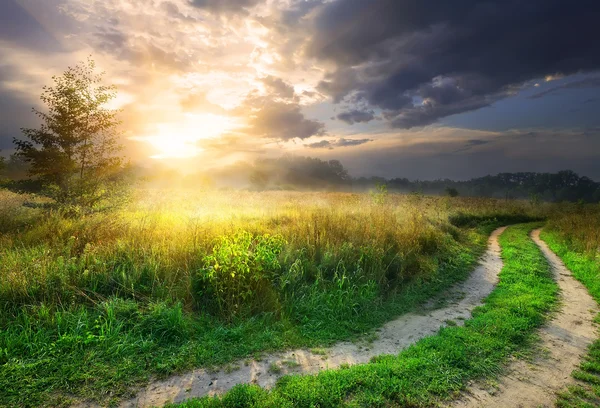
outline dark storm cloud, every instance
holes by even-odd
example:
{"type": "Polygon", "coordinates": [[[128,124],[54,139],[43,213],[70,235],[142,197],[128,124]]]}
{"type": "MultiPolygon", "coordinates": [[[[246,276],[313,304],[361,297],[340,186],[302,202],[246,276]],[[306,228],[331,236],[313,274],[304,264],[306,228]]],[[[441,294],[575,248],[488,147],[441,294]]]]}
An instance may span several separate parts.
{"type": "Polygon", "coordinates": [[[314,34],[306,46],[306,54],[335,65],[318,88],[338,102],[343,100],[362,101],[384,110],[384,115],[394,127],[405,128],[427,125],[447,116],[480,108],[512,94],[526,81],[556,73],[567,75],[582,71],[600,70],[600,54],[597,50],[597,40],[600,36],[600,3],[593,0],[582,0],[566,4],[563,0],[491,0],[484,2],[477,0],[448,1],[444,0],[421,1],[413,0],[337,0],[322,7],[314,22],[314,34]]]}
{"type": "Polygon", "coordinates": [[[191,0],[190,4],[196,7],[217,13],[246,13],[247,9],[251,8],[261,2],[263,0],[191,0]]]}
{"type": "Polygon", "coordinates": [[[366,123],[371,121],[376,118],[373,111],[351,110],[349,111],[343,112],[337,115],[337,119],[351,125],[355,123],[366,123]]]}
{"type": "Polygon", "coordinates": [[[538,99],[550,94],[553,94],[561,90],[570,89],[580,89],[600,87],[600,76],[596,76],[598,77],[587,78],[580,80],[571,82],[557,86],[551,88],[542,92],[537,93],[528,97],[531,99],[538,99]]]}

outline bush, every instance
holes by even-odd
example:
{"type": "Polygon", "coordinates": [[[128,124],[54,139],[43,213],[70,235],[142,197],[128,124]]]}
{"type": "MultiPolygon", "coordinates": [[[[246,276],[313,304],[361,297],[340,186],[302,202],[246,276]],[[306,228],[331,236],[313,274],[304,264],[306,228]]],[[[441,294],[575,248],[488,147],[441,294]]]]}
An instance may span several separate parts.
{"type": "Polygon", "coordinates": [[[459,195],[459,193],[457,189],[456,188],[448,187],[445,190],[446,195],[447,195],[450,197],[458,197],[459,195]]]}
{"type": "Polygon", "coordinates": [[[196,282],[196,299],[198,304],[206,306],[210,311],[215,312],[226,319],[230,319],[236,316],[246,316],[263,311],[276,311],[278,300],[273,285],[276,276],[280,271],[280,265],[278,259],[284,244],[282,237],[268,235],[256,236],[243,230],[231,237],[221,237],[218,242],[213,248],[212,254],[204,258],[205,267],[199,271],[196,282]]]}
{"type": "Polygon", "coordinates": [[[487,224],[493,224],[508,225],[522,223],[532,222],[541,220],[541,218],[531,216],[524,213],[506,213],[474,214],[459,212],[449,216],[449,222],[453,225],[460,228],[472,228],[484,226],[487,224]]]}

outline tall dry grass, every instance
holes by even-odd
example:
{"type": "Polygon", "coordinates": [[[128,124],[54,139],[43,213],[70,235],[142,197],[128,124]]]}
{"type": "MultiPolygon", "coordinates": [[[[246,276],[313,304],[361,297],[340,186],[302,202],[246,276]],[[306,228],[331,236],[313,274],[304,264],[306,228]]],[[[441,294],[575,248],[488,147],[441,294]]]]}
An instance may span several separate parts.
{"type": "Polygon", "coordinates": [[[547,230],[558,233],[568,247],[573,251],[586,254],[594,258],[600,258],[600,205],[596,204],[567,203],[563,203],[554,207],[548,221],[547,230]]]}
{"type": "MultiPolygon", "coordinates": [[[[450,247],[465,238],[463,233],[447,221],[450,214],[476,214],[480,217],[527,212],[527,204],[517,202],[509,204],[493,200],[440,198],[417,196],[389,195],[382,201],[367,195],[339,193],[252,192],[241,191],[192,193],[183,191],[145,190],[137,192],[131,204],[117,212],[96,214],[80,218],[70,218],[42,209],[23,207],[28,198],[5,193],[0,197],[2,260],[0,264],[0,300],[12,305],[81,303],[96,302],[114,296],[147,301],[157,300],[180,301],[189,309],[202,305],[207,292],[198,293],[199,281],[215,268],[207,258],[224,249],[223,238],[246,232],[251,238],[249,247],[234,250],[253,251],[253,242],[268,236],[276,237],[281,243],[275,254],[279,266],[271,274],[271,280],[286,279],[291,267],[302,271],[302,279],[294,285],[310,285],[317,281],[350,280],[363,283],[374,281],[381,292],[392,289],[417,276],[428,276],[436,273],[437,257],[443,257],[450,247]]],[[[233,275],[245,265],[231,265],[233,275]]],[[[252,267],[257,271],[261,266],[255,263],[252,267]]]]}

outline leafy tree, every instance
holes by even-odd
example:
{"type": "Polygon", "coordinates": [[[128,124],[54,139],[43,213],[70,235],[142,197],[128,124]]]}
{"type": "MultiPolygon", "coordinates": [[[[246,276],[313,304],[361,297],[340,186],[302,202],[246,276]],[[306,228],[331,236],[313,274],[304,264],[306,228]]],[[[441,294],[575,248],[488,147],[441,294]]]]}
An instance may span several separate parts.
{"type": "Polygon", "coordinates": [[[458,190],[456,188],[452,187],[447,187],[446,190],[445,189],[447,195],[451,197],[457,197],[459,194],[458,190]]]}
{"type": "Polygon", "coordinates": [[[123,166],[123,158],[119,156],[121,147],[118,141],[120,136],[118,115],[119,111],[108,108],[107,104],[117,96],[116,86],[102,84],[104,73],[96,73],[96,67],[92,58],[73,67],[69,67],[61,76],[53,76],[53,86],[44,86],[41,99],[47,108],[47,112],[31,109],[41,119],[42,125],[38,129],[22,128],[26,140],[14,139],[16,155],[29,164],[29,175],[44,186],[43,193],[55,199],[58,203],[91,207],[115,192],[119,174],[123,166]]]}
{"type": "Polygon", "coordinates": [[[255,169],[250,176],[250,181],[252,185],[256,190],[261,191],[265,189],[268,185],[269,181],[269,174],[265,171],[259,169],[255,169]]]}
{"type": "Polygon", "coordinates": [[[6,181],[5,179],[6,161],[4,157],[0,156],[0,187],[3,187],[6,181]]]}
{"type": "Polygon", "coordinates": [[[388,188],[386,184],[384,183],[377,183],[376,186],[375,191],[371,191],[371,196],[375,204],[379,204],[380,205],[384,204],[387,200],[388,194],[388,188]]]}

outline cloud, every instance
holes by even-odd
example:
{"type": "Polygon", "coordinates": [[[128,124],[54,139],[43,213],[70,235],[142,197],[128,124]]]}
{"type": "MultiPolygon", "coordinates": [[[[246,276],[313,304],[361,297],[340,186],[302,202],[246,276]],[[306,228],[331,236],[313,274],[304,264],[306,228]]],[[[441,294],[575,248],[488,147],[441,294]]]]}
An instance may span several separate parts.
{"type": "Polygon", "coordinates": [[[295,0],[281,13],[281,21],[287,26],[292,26],[296,25],[304,18],[315,9],[323,4],[323,0],[295,0]]]}
{"type": "Polygon", "coordinates": [[[458,180],[506,172],[534,171],[541,172],[554,172],[566,169],[571,169],[582,175],[600,180],[600,163],[597,159],[597,152],[600,148],[600,128],[572,130],[528,129],[496,132],[439,127],[424,129],[398,133],[391,132],[387,138],[378,138],[358,149],[311,149],[311,156],[323,159],[339,159],[353,176],[405,177],[411,179],[432,180],[443,178],[458,180]],[[472,140],[488,141],[484,143],[472,140]]]}
{"type": "MultiPolygon", "coordinates": [[[[24,74],[9,65],[0,66],[0,149],[5,153],[13,149],[13,138],[22,138],[21,127],[36,127],[39,123],[39,118],[31,112],[32,107],[40,108],[40,99],[28,94],[29,88],[22,88],[19,81],[24,74]]],[[[26,77],[28,83],[36,83],[35,78],[26,77]]],[[[38,89],[41,94],[41,84],[38,89]]]]}
{"type": "Polygon", "coordinates": [[[22,2],[14,0],[3,0],[0,6],[0,41],[4,40],[9,41],[14,45],[44,52],[45,53],[53,51],[57,52],[65,49],[61,41],[61,35],[54,30],[61,29],[67,30],[73,27],[68,20],[59,14],[53,12],[56,5],[56,0],[49,0],[46,2],[35,2],[35,7],[32,7],[31,2],[22,2]]]}
{"type": "Polygon", "coordinates": [[[371,121],[376,118],[373,111],[351,110],[347,111],[341,113],[337,115],[337,119],[342,121],[350,125],[357,123],[365,123],[371,121]]]}
{"type": "Polygon", "coordinates": [[[294,87],[283,81],[282,79],[271,76],[267,76],[267,77],[260,79],[266,87],[268,92],[282,98],[293,98],[295,93],[294,87]]]}
{"type": "Polygon", "coordinates": [[[227,113],[225,109],[219,105],[213,103],[208,100],[205,92],[201,92],[191,93],[187,95],[180,100],[180,104],[184,112],[188,113],[199,112],[206,113],[223,114],[227,113]]]}
{"type": "Polygon", "coordinates": [[[373,141],[373,139],[349,139],[341,138],[334,141],[323,140],[319,142],[311,143],[304,146],[312,149],[333,149],[336,147],[345,147],[356,146],[364,144],[373,141]]]}
{"type": "Polygon", "coordinates": [[[243,116],[249,116],[247,127],[240,130],[251,136],[275,139],[286,141],[294,139],[305,139],[314,136],[320,136],[325,134],[325,125],[321,122],[315,120],[307,119],[304,115],[298,102],[283,102],[275,99],[271,96],[260,96],[250,95],[241,107],[236,110],[237,114],[243,116]]]}
{"type": "Polygon", "coordinates": [[[487,144],[491,142],[487,140],[475,139],[470,139],[472,140],[468,140],[466,144],[469,146],[477,146],[487,144]]]}
{"type": "Polygon", "coordinates": [[[490,143],[490,140],[476,139],[470,139],[465,142],[465,145],[459,148],[452,152],[453,153],[459,153],[463,152],[468,151],[475,147],[485,145],[490,143]]]}
{"type": "Polygon", "coordinates": [[[364,144],[372,141],[372,139],[348,139],[340,138],[335,144],[335,146],[340,147],[356,146],[364,144]]]}
{"type": "Polygon", "coordinates": [[[594,76],[596,77],[587,78],[571,82],[561,85],[553,87],[542,92],[540,92],[530,96],[529,99],[538,99],[550,94],[554,94],[561,90],[570,89],[580,89],[600,87],[600,76],[594,76]]]}
{"type": "Polygon", "coordinates": [[[363,101],[372,107],[383,109],[392,127],[407,128],[427,125],[447,116],[478,109],[513,94],[524,82],[537,78],[600,70],[600,55],[595,44],[600,35],[600,27],[597,23],[600,12],[600,4],[586,1],[566,5],[560,0],[506,1],[502,0],[449,2],[445,0],[418,2],[410,0],[340,0],[328,3],[319,9],[313,24],[314,34],[306,43],[306,54],[332,66],[318,88],[338,102],[349,99],[363,101]],[[576,25],[581,31],[572,30],[576,25]]]}
{"type": "MultiPolygon", "coordinates": [[[[432,1],[396,0],[154,0],[150,3],[133,0],[90,1],[86,0],[0,0],[0,145],[8,149],[20,126],[35,126],[29,107],[38,103],[42,85],[51,83],[51,77],[90,54],[127,98],[123,118],[130,135],[142,137],[165,133],[167,139],[189,118],[213,113],[229,125],[224,136],[206,142],[202,165],[213,156],[228,161],[309,150],[316,155],[349,158],[343,161],[363,174],[400,175],[413,172],[420,178],[483,172],[489,165],[502,172],[502,164],[490,151],[509,161],[513,151],[528,151],[518,163],[505,165],[527,169],[527,162],[542,163],[540,148],[554,161],[570,145],[560,167],[579,167],[581,150],[596,151],[599,132],[586,129],[586,138],[549,130],[521,131],[518,138],[502,133],[503,141],[483,132],[470,134],[465,128],[437,137],[437,126],[419,128],[447,117],[489,106],[520,91],[522,85],[541,84],[534,92],[561,95],[561,89],[595,86],[593,82],[581,83],[582,74],[570,79],[569,74],[599,71],[600,54],[595,52],[600,4],[585,0],[565,6],[563,0],[490,0],[432,1]],[[370,133],[357,133],[356,128],[368,128],[370,133]],[[370,125],[347,129],[354,123],[370,125]],[[418,128],[408,131],[385,128],[418,128]]],[[[503,128],[549,123],[550,108],[519,98],[514,105],[502,104],[493,120],[486,113],[458,118],[462,126],[503,128]],[[520,122],[515,107],[532,120],[520,122]]],[[[580,113],[558,118],[551,123],[562,129],[576,124],[587,114],[586,125],[598,125],[592,109],[599,100],[587,92],[581,98],[580,113]]],[[[135,153],[141,161],[149,155],[140,144],[135,153]]],[[[575,169],[585,174],[598,174],[592,164],[589,170],[575,169]]]]}
{"type": "Polygon", "coordinates": [[[333,149],[332,143],[331,142],[326,140],[322,140],[322,141],[309,144],[306,145],[306,147],[313,149],[322,149],[324,148],[333,149]]]}
{"type": "Polygon", "coordinates": [[[183,72],[187,71],[193,67],[193,61],[189,54],[179,49],[174,49],[162,44],[154,39],[143,36],[132,35],[132,33],[127,33],[117,26],[109,26],[99,26],[92,34],[90,42],[97,51],[113,55],[122,61],[126,61],[135,66],[143,66],[147,68],[159,68],[166,71],[173,72],[183,72]]]}
{"type": "Polygon", "coordinates": [[[264,154],[266,150],[263,143],[258,140],[232,135],[223,135],[222,137],[214,139],[202,139],[198,141],[197,146],[210,152],[211,157],[216,158],[226,157],[231,154],[248,153],[255,155],[260,154],[264,154]]]}
{"type": "Polygon", "coordinates": [[[188,15],[183,14],[178,5],[173,2],[169,1],[165,1],[161,3],[160,8],[169,16],[174,19],[178,20],[182,20],[192,22],[196,22],[196,19],[188,15]]]}
{"type": "Polygon", "coordinates": [[[218,13],[247,13],[248,9],[253,7],[262,1],[260,0],[191,0],[190,4],[196,7],[207,10],[211,12],[218,13]]]}

